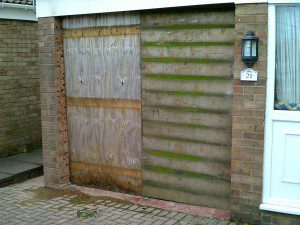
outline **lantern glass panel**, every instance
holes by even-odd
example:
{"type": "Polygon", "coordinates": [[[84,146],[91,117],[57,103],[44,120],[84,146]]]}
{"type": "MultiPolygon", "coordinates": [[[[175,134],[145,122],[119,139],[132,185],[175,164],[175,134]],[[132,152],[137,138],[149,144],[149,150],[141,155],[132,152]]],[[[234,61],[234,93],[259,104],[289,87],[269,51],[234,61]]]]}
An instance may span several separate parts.
{"type": "Polygon", "coordinates": [[[251,55],[251,40],[245,40],[244,45],[244,56],[246,57],[250,57],[251,55]]]}
{"type": "Polygon", "coordinates": [[[256,57],[257,55],[257,51],[256,53],[257,49],[257,42],[254,40],[252,40],[252,57],[256,57]]]}

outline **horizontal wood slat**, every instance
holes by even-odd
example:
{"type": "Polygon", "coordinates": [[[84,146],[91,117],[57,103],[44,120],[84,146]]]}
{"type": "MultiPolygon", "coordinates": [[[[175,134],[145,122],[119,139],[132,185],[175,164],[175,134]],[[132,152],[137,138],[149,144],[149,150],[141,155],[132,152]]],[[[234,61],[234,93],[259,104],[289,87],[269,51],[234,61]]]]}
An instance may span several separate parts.
{"type": "Polygon", "coordinates": [[[173,41],[175,42],[143,42],[142,41],[141,46],[156,47],[194,47],[211,46],[234,46],[234,42],[177,42],[173,41]]]}
{"type": "Polygon", "coordinates": [[[130,25],[128,26],[122,26],[102,27],[82,28],[64,30],[63,34],[64,38],[73,38],[92,37],[102,36],[117,35],[139,35],[140,33],[140,26],[138,25],[130,25]]]}
{"type": "Polygon", "coordinates": [[[121,99],[109,99],[89,98],[74,98],[71,97],[67,98],[67,105],[70,106],[92,107],[97,107],[116,108],[131,108],[140,109],[141,107],[141,101],[137,100],[121,99]]]}
{"type": "Polygon", "coordinates": [[[70,169],[73,170],[79,170],[84,169],[96,174],[99,173],[113,175],[117,175],[129,177],[134,178],[141,179],[141,171],[137,169],[122,168],[109,166],[94,164],[82,162],[78,162],[72,161],[70,165],[70,169]]]}
{"type": "Polygon", "coordinates": [[[179,25],[172,25],[156,26],[158,25],[150,26],[143,26],[142,29],[145,30],[172,30],[177,29],[175,30],[182,29],[211,29],[220,28],[224,29],[228,28],[233,29],[235,26],[235,24],[194,24],[196,25],[190,24],[183,24],[179,25]]]}
{"type": "Polygon", "coordinates": [[[157,79],[178,80],[193,80],[191,81],[198,80],[202,81],[205,80],[209,80],[213,81],[218,80],[230,80],[233,78],[230,76],[208,76],[186,75],[168,74],[143,74],[142,76],[149,78],[157,79]]]}
{"type": "Polygon", "coordinates": [[[169,10],[161,13],[152,13],[144,14],[141,18],[141,60],[142,82],[142,152],[143,162],[142,166],[143,194],[147,196],[224,209],[229,207],[230,182],[231,115],[233,86],[234,30],[234,12],[230,10],[217,12],[211,12],[207,8],[202,12],[186,13],[169,10]]]}
{"type": "Polygon", "coordinates": [[[142,62],[152,62],[169,63],[191,63],[212,64],[229,63],[233,63],[233,60],[221,59],[205,59],[187,58],[142,58],[142,62]]]}

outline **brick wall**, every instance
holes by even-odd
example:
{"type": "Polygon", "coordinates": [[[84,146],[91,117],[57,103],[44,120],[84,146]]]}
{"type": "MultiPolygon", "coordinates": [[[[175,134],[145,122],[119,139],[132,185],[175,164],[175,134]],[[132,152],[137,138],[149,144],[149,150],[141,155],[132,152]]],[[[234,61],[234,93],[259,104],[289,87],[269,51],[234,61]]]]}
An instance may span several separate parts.
{"type": "Polygon", "coordinates": [[[245,221],[257,222],[260,221],[260,215],[259,206],[261,202],[262,184],[263,144],[264,146],[264,125],[266,86],[267,56],[267,4],[247,4],[243,5],[236,5],[235,45],[234,68],[234,84],[232,128],[232,173],[231,177],[232,211],[232,216],[241,218],[245,221]],[[248,30],[253,30],[259,39],[259,61],[254,65],[253,69],[258,71],[258,82],[241,82],[239,79],[240,71],[246,68],[241,59],[241,41],[248,30]]]}
{"type": "Polygon", "coordinates": [[[69,159],[68,150],[67,127],[66,113],[64,69],[62,44],[63,40],[61,24],[61,20],[57,18],[41,18],[39,21],[39,40],[40,53],[39,55],[40,67],[41,105],[42,128],[43,140],[44,173],[46,186],[51,187],[60,187],[69,183],[69,159]]]}
{"type": "Polygon", "coordinates": [[[245,4],[243,5],[236,5],[235,47],[234,66],[234,84],[233,107],[232,142],[232,148],[231,201],[232,217],[254,224],[277,225],[296,225],[300,224],[300,217],[292,215],[269,212],[258,210],[262,200],[262,179],[263,163],[264,141],[265,100],[266,96],[267,55],[267,16],[268,8],[266,4],[245,4]],[[248,30],[253,30],[259,38],[259,59],[252,69],[258,70],[259,82],[241,82],[239,79],[240,71],[246,67],[241,60],[241,40],[248,30]]]}
{"type": "Polygon", "coordinates": [[[38,74],[38,49],[37,30],[38,26],[37,22],[0,19],[0,157],[10,155],[21,152],[25,149],[32,150],[40,148],[41,142],[40,113],[39,79],[38,74]]]}

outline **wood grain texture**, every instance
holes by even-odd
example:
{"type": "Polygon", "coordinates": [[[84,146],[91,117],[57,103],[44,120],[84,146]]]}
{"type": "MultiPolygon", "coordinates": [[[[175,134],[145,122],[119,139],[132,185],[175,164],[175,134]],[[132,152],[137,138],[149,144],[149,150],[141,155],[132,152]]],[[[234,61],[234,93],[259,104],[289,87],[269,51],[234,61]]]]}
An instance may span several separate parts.
{"type": "Polygon", "coordinates": [[[119,36],[106,36],[90,38],[74,39],[65,38],[64,41],[65,63],[66,71],[67,97],[73,97],[98,98],[138,99],[140,99],[140,50],[139,37],[136,35],[123,35],[119,36]]]}
{"type": "Polygon", "coordinates": [[[206,158],[211,160],[222,161],[222,160],[225,162],[230,163],[230,147],[226,146],[214,145],[202,143],[200,143],[182,142],[177,140],[171,140],[165,139],[161,137],[146,136],[144,135],[142,141],[143,139],[143,148],[148,149],[160,149],[171,152],[189,155],[197,156],[206,158]]]}
{"type": "Polygon", "coordinates": [[[156,184],[148,185],[150,184],[145,184],[143,185],[142,194],[145,196],[161,199],[165,199],[167,200],[180,202],[193,204],[198,205],[201,203],[201,206],[213,207],[219,209],[228,209],[230,206],[229,201],[230,203],[229,198],[224,195],[224,197],[222,198],[206,194],[192,193],[187,191],[181,190],[176,190],[175,186],[169,185],[160,185],[160,186],[156,184]]]}
{"type": "Polygon", "coordinates": [[[141,111],[140,54],[139,15],[135,13],[120,13],[118,14],[109,14],[66,17],[63,22],[65,30],[64,47],[66,75],[68,132],[69,138],[71,181],[81,185],[85,185],[112,190],[141,193],[141,111]]]}
{"type": "Polygon", "coordinates": [[[83,162],[102,165],[127,168],[133,168],[137,169],[141,168],[140,156],[141,142],[141,133],[140,110],[138,109],[101,108],[93,107],[88,107],[68,106],[68,121],[70,145],[70,155],[72,161],[83,162]]]}
{"type": "Polygon", "coordinates": [[[175,58],[179,56],[183,58],[201,58],[220,59],[224,59],[228,60],[229,59],[233,59],[233,46],[209,46],[193,47],[189,46],[167,47],[162,47],[144,46],[142,49],[141,53],[143,58],[149,58],[168,57],[175,58]]]}
{"type": "Polygon", "coordinates": [[[67,98],[67,106],[72,106],[91,107],[96,107],[115,108],[131,108],[140,109],[141,107],[141,103],[139,100],[117,99],[108,99],[88,98],[74,98],[70,97],[72,98],[67,98]]]}
{"type": "Polygon", "coordinates": [[[197,75],[220,76],[233,76],[233,65],[232,63],[220,64],[214,64],[206,63],[208,64],[194,63],[174,62],[174,63],[152,62],[142,62],[141,67],[142,65],[142,73],[145,74],[174,74],[183,75],[181,74],[188,75],[197,75]]]}
{"type": "Polygon", "coordinates": [[[233,11],[211,11],[194,12],[166,11],[159,13],[146,13],[141,16],[141,48],[142,58],[141,62],[142,80],[142,146],[143,166],[142,170],[143,184],[142,193],[147,196],[206,206],[226,209],[229,205],[230,188],[231,132],[231,116],[233,85],[233,48],[235,15],[233,11]]]}
{"type": "Polygon", "coordinates": [[[127,26],[121,26],[103,27],[83,28],[71,29],[65,30],[63,33],[64,38],[75,38],[94,37],[102,36],[117,35],[135,35],[133,34],[139,35],[140,33],[140,26],[138,25],[131,25],[127,26]]]}
{"type": "Polygon", "coordinates": [[[90,15],[72,16],[64,17],[62,25],[64,29],[67,29],[82,28],[86,27],[113,26],[132,25],[136,25],[140,24],[140,17],[138,12],[119,12],[121,13],[116,13],[98,14],[90,15]]]}
{"type": "Polygon", "coordinates": [[[162,26],[167,25],[174,25],[197,24],[234,24],[235,22],[235,16],[233,12],[231,11],[225,11],[221,13],[211,12],[193,12],[179,13],[167,12],[148,14],[143,15],[141,23],[142,26],[151,26],[158,25],[162,26]]]}

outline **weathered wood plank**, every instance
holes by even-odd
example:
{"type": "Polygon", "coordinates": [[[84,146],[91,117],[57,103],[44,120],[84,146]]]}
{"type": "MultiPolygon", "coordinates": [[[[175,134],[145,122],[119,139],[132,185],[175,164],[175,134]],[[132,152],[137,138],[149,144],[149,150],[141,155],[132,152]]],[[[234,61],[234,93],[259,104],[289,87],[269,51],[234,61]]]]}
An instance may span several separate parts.
{"type": "Polygon", "coordinates": [[[142,173],[143,180],[149,181],[150,180],[154,181],[155,183],[159,183],[168,185],[184,189],[189,190],[203,194],[218,196],[222,197],[230,195],[230,182],[228,181],[212,180],[202,179],[198,177],[191,177],[178,174],[166,173],[161,172],[158,170],[153,170],[146,168],[142,173]]]}
{"type": "Polygon", "coordinates": [[[124,168],[120,167],[115,167],[103,165],[86,163],[84,162],[80,162],[72,161],[72,169],[78,170],[83,168],[90,171],[92,173],[105,173],[111,175],[117,175],[140,179],[141,177],[141,171],[137,169],[124,168]]]}
{"type": "Polygon", "coordinates": [[[152,30],[143,30],[143,26],[142,28],[142,32],[141,37],[143,42],[150,42],[156,41],[160,42],[179,41],[189,41],[193,42],[204,41],[233,41],[234,39],[234,29],[223,28],[205,29],[195,29],[191,30],[187,29],[177,30],[178,29],[170,30],[155,30],[155,32],[152,30]]]}
{"type": "Polygon", "coordinates": [[[96,14],[92,15],[70,16],[64,18],[63,21],[62,25],[64,29],[80,28],[87,27],[108,26],[134,25],[136,24],[136,25],[140,24],[140,16],[138,12],[118,12],[118,13],[96,14]]]}
{"type": "Polygon", "coordinates": [[[214,128],[219,128],[231,130],[231,116],[228,115],[218,114],[201,113],[201,114],[185,112],[171,111],[171,110],[155,108],[143,107],[142,112],[142,119],[145,120],[152,120],[168,122],[177,122],[189,124],[193,124],[206,126],[214,128]]]}
{"type": "Polygon", "coordinates": [[[224,59],[228,60],[233,59],[233,46],[213,46],[191,47],[187,46],[171,47],[151,47],[146,46],[141,49],[141,54],[143,58],[164,58],[169,57],[174,58],[179,56],[182,58],[202,58],[219,59],[223,60],[224,59]]]}
{"type": "Polygon", "coordinates": [[[166,11],[159,13],[142,14],[141,38],[142,58],[142,76],[143,152],[143,194],[154,197],[226,209],[229,205],[230,185],[231,112],[233,85],[232,81],[233,73],[233,49],[235,16],[233,11],[206,9],[200,12],[166,11]]]}
{"type": "Polygon", "coordinates": [[[169,136],[180,139],[188,139],[197,141],[205,143],[211,143],[215,145],[223,145],[228,146],[231,142],[231,133],[225,130],[217,130],[204,128],[204,129],[186,127],[178,125],[179,126],[173,125],[174,124],[169,125],[165,123],[155,122],[152,121],[148,122],[144,121],[143,124],[143,135],[154,136],[163,136],[161,137],[169,136]]]}
{"type": "Polygon", "coordinates": [[[230,164],[226,164],[210,163],[184,160],[178,159],[155,156],[147,154],[143,151],[143,165],[148,166],[148,165],[153,166],[162,167],[177,170],[191,172],[208,175],[212,176],[229,180],[230,168],[230,164]]]}
{"type": "Polygon", "coordinates": [[[188,107],[201,108],[205,109],[216,110],[230,111],[232,102],[231,98],[218,97],[212,96],[201,96],[185,95],[181,95],[163,94],[158,92],[156,93],[151,93],[143,91],[142,96],[142,100],[144,105],[163,105],[167,106],[188,107]]]}
{"type": "Polygon", "coordinates": [[[141,169],[141,134],[140,109],[134,109],[106,108],[89,107],[67,106],[68,115],[69,145],[71,161],[81,162],[118,167],[141,169]]]}
{"type": "Polygon", "coordinates": [[[231,79],[215,80],[198,80],[196,76],[191,77],[187,76],[179,75],[170,75],[170,76],[161,74],[163,75],[143,75],[142,84],[143,89],[151,90],[182,91],[187,91],[187,90],[191,92],[196,91],[206,93],[222,94],[231,95],[233,92],[233,84],[231,79]]]}
{"type": "Polygon", "coordinates": [[[233,76],[233,63],[219,64],[210,63],[206,64],[177,62],[170,63],[156,62],[143,62],[141,63],[142,69],[142,73],[145,74],[174,74],[183,75],[181,74],[189,75],[193,75],[214,76],[233,76]]]}
{"type": "Polygon", "coordinates": [[[120,35],[140,35],[140,26],[138,25],[130,25],[128,26],[121,26],[103,27],[83,28],[72,29],[64,30],[63,34],[64,38],[77,38],[96,37],[101,36],[120,35]]]}
{"type": "Polygon", "coordinates": [[[73,97],[98,98],[138,99],[140,99],[140,48],[139,37],[136,35],[126,35],[124,36],[107,36],[91,38],[75,39],[64,39],[65,65],[66,71],[67,97],[73,97]]]}
{"type": "Polygon", "coordinates": [[[210,196],[206,194],[196,194],[184,191],[178,190],[177,190],[172,186],[154,184],[154,183],[153,182],[152,185],[147,184],[143,184],[142,194],[145,196],[161,199],[165,199],[167,200],[180,202],[187,203],[204,206],[217,208],[220,209],[227,209],[230,207],[230,203],[229,199],[226,195],[222,198],[220,197],[210,196]]]}
{"type": "Polygon", "coordinates": [[[143,16],[141,22],[142,26],[167,25],[173,25],[196,24],[234,24],[235,22],[235,15],[233,11],[229,11],[227,12],[204,12],[182,13],[171,13],[173,12],[166,13],[166,12],[151,14],[147,14],[143,16]]]}
{"type": "Polygon", "coordinates": [[[92,107],[96,107],[115,108],[131,108],[140,109],[141,107],[141,101],[137,100],[123,99],[107,99],[87,98],[74,98],[71,97],[67,98],[67,105],[70,106],[92,107]]]}
{"type": "Polygon", "coordinates": [[[182,142],[181,142],[177,140],[171,140],[163,139],[152,137],[143,136],[143,148],[148,149],[163,149],[163,150],[181,154],[192,155],[202,157],[213,160],[219,161],[230,162],[231,158],[230,151],[231,151],[230,146],[223,146],[200,143],[182,142]]]}
{"type": "Polygon", "coordinates": [[[142,185],[141,176],[141,171],[139,170],[125,168],[111,167],[98,165],[82,162],[76,162],[70,161],[70,179],[72,183],[94,187],[103,189],[107,189],[117,191],[124,191],[129,192],[140,193],[142,185]]]}

